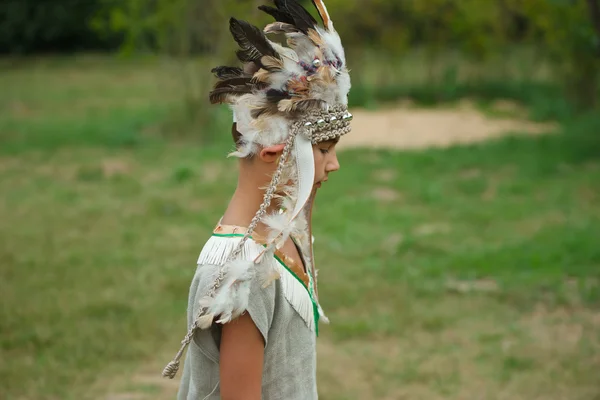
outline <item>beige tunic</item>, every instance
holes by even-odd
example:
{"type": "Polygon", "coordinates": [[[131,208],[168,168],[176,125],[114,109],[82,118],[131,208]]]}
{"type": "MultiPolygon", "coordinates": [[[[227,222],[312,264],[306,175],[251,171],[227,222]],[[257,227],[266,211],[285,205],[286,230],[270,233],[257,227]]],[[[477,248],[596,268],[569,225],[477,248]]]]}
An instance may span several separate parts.
{"type": "MultiPolygon", "coordinates": [[[[261,333],[265,342],[263,374],[262,379],[262,399],[267,400],[310,400],[318,398],[316,380],[316,335],[318,320],[318,309],[311,293],[313,281],[307,276],[298,276],[279,258],[271,260],[279,267],[281,277],[264,290],[256,279],[252,285],[246,310],[261,333]],[[303,279],[309,281],[307,286],[300,283],[303,279]]],[[[214,323],[211,329],[196,332],[187,352],[178,396],[178,400],[215,400],[220,398],[219,371],[220,325],[214,323]]],[[[189,293],[188,312],[188,330],[193,323],[200,298],[205,295],[206,286],[212,281],[217,267],[209,264],[199,264],[192,282],[189,293]]],[[[204,247],[223,246],[223,241],[232,241],[232,246],[239,238],[235,235],[212,236],[204,247]]],[[[259,244],[250,240],[248,246],[258,253],[262,248],[259,244]]]]}

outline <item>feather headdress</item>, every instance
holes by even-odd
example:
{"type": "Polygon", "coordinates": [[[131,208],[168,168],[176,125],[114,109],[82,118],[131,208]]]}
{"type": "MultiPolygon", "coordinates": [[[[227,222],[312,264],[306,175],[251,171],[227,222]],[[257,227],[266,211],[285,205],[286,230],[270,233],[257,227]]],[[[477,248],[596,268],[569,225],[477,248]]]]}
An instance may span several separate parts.
{"type": "Polygon", "coordinates": [[[260,10],[276,19],[262,30],[245,21],[231,18],[228,28],[239,47],[236,54],[243,67],[221,66],[212,69],[217,81],[209,96],[212,104],[227,104],[231,107],[240,139],[234,156],[245,157],[253,155],[263,146],[285,144],[278,166],[264,195],[264,200],[243,237],[219,264],[213,284],[202,299],[199,312],[176,357],[163,371],[163,375],[173,378],[177,371],[181,355],[197,329],[206,329],[215,322],[226,323],[241,314],[247,304],[250,283],[257,275],[269,284],[277,274],[268,270],[266,261],[293,233],[308,240],[306,220],[303,212],[313,190],[314,164],[312,145],[324,141],[335,139],[349,132],[352,117],[347,108],[349,91],[351,86],[344,48],[323,0],[312,0],[322,20],[322,27],[297,0],[274,0],[274,6],[259,6],[260,10]],[[244,245],[260,221],[271,229],[264,250],[249,259],[244,259],[244,245]],[[285,193],[283,202],[286,206],[283,215],[267,215],[266,211],[275,197],[285,193]],[[284,44],[269,40],[271,34],[283,35],[286,39],[284,44]]]}

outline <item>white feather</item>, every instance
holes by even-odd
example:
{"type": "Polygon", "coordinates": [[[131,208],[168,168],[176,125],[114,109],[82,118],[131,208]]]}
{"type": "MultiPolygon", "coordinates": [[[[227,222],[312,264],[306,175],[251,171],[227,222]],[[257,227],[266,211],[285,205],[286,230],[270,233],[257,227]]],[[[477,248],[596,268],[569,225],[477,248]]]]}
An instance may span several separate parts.
{"type": "MultiPolygon", "coordinates": [[[[283,70],[279,72],[274,72],[269,75],[270,84],[269,89],[281,90],[285,89],[288,82],[295,77],[300,76],[305,73],[298,63],[298,56],[296,55],[294,60],[290,58],[284,58],[283,62],[284,66],[283,70]]],[[[292,49],[287,49],[289,50],[296,54],[292,49]]]]}
{"type": "Polygon", "coordinates": [[[280,44],[270,41],[269,42],[276,52],[283,57],[286,58],[290,59],[292,61],[297,63],[299,61],[298,56],[294,50],[293,49],[282,46],[280,44]]]}
{"type": "MultiPolygon", "coordinates": [[[[345,51],[338,33],[334,31],[327,31],[317,25],[316,29],[319,34],[322,38],[326,44],[326,51],[340,58],[343,64],[346,65],[345,51]]],[[[334,59],[335,57],[330,58],[334,59]]]]}
{"type": "Polygon", "coordinates": [[[203,330],[208,329],[212,324],[214,319],[214,315],[212,314],[206,314],[198,319],[197,324],[198,327],[203,330]]]}
{"type": "Polygon", "coordinates": [[[295,33],[287,35],[290,40],[287,41],[290,46],[296,53],[299,59],[305,62],[312,62],[318,49],[317,48],[310,38],[303,33],[295,33]]]}
{"type": "Polygon", "coordinates": [[[285,230],[288,224],[288,216],[285,214],[280,214],[272,213],[264,217],[263,223],[268,226],[270,230],[280,232],[285,230]]]}
{"type": "Polygon", "coordinates": [[[351,82],[349,74],[345,71],[338,76],[336,80],[338,84],[337,90],[338,94],[338,98],[337,101],[346,106],[348,105],[348,94],[351,88],[351,82]]]}
{"type": "Polygon", "coordinates": [[[291,217],[291,209],[288,212],[280,214],[271,214],[265,217],[263,221],[269,228],[269,233],[267,239],[269,243],[273,243],[277,249],[280,249],[288,239],[291,233],[295,228],[295,221],[290,221],[291,217]]]}

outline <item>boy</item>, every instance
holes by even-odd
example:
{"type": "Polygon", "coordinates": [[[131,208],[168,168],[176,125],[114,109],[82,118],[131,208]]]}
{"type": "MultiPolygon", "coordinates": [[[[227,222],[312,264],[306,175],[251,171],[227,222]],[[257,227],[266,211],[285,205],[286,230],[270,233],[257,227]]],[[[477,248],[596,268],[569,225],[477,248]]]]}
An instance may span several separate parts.
{"type": "Polygon", "coordinates": [[[311,212],[316,191],[339,166],[334,148],[340,137],[349,132],[352,116],[347,109],[347,97],[350,85],[343,47],[322,0],[313,0],[323,21],[323,29],[296,0],[275,0],[275,8],[266,6],[258,7],[277,19],[262,31],[243,21],[230,19],[230,30],[240,49],[237,54],[245,68],[218,67],[213,70],[219,80],[210,96],[211,103],[229,103],[234,113],[233,137],[236,143],[239,176],[237,188],[223,216],[201,252],[189,295],[188,332],[176,357],[164,370],[163,375],[174,378],[183,352],[189,344],[178,399],[262,399],[309,400],[318,398],[316,382],[316,338],[319,320],[324,318],[319,302],[312,249],[311,212]],[[285,34],[289,47],[284,47],[267,39],[265,33],[285,34]]]}

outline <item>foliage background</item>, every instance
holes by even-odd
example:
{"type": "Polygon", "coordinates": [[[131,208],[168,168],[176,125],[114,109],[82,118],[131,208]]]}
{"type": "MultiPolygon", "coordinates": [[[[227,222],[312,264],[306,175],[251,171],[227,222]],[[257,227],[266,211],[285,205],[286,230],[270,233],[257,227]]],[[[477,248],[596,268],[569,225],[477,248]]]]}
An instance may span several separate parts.
{"type": "MultiPolygon", "coordinates": [[[[481,78],[487,68],[496,71],[498,81],[514,75],[515,64],[506,62],[507,56],[519,49],[527,49],[525,59],[516,69],[528,80],[534,80],[543,63],[550,61],[554,75],[560,79],[564,91],[582,107],[596,105],[600,83],[600,7],[597,0],[438,0],[427,1],[411,0],[374,0],[367,3],[357,0],[333,0],[327,4],[336,11],[339,31],[343,37],[355,69],[362,69],[361,60],[372,56],[373,51],[391,57],[402,57],[418,48],[425,53],[425,68],[430,69],[430,84],[457,80],[457,66],[447,63],[437,75],[433,72],[452,54],[463,62],[467,60],[480,65],[487,62],[478,73],[470,73],[470,80],[481,78]]],[[[227,34],[226,17],[232,15],[257,21],[267,21],[255,8],[262,3],[255,0],[124,0],[58,0],[50,2],[41,0],[9,0],[0,4],[0,53],[27,54],[52,51],[67,52],[80,49],[95,50],[118,49],[127,54],[142,51],[155,51],[181,57],[231,54],[232,43],[227,34]]],[[[377,60],[385,64],[390,60],[377,60]]]]}

